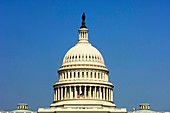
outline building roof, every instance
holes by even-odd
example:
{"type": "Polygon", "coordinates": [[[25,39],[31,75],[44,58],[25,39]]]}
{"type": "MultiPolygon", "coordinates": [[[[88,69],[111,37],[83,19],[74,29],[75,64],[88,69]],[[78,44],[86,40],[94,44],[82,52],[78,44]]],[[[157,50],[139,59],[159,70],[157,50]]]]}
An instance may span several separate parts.
{"type": "Polygon", "coordinates": [[[135,110],[137,111],[133,111],[138,113],[141,112],[155,112],[157,111],[149,110],[135,110]]]}
{"type": "Polygon", "coordinates": [[[14,111],[10,111],[13,112],[34,112],[30,110],[12,110],[14,111]]]}

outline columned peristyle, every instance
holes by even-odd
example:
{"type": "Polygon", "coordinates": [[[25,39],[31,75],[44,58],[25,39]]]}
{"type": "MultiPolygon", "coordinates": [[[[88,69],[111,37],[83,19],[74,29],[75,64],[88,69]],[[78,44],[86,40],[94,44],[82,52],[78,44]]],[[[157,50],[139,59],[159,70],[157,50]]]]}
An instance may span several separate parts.
{"type": "Polygon", "coordinates": [[[74,85],[72,86],[59,86],[55,87],[54,94],[54,99],[55,103],[57,101],[67,100],[76,99],[90,99],[94,100],[95,99],[99,100],[103,100],[103,99],[107,101],[114,101],[112,100],[113,96],[111,92],[112,92],[112,87],[102,86],[86,85],[74,85]],[[106,93],[105,91],[106,89],[106,93]],[[90,93],[87,93],[88,92],[90,93]]]}

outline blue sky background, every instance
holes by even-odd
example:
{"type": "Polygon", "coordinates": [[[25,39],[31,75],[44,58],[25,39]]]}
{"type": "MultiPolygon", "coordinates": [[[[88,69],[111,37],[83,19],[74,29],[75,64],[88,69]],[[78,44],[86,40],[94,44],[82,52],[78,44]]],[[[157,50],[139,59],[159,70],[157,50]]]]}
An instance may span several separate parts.
{"type": "Polygon", "coordinates": [[[90,0],[88,1],[72,0],[2,0],[0,2],[0,110],[11,110],[16,109],[17,102],[18,103],[24,102],[29,104],[29,109],[36,110],[40,107],[49,107],[53,100],[53,83],[58,80],[58,76],[56,73],[62,63],[62,60],[65,54],[78,40],[78,30],[80,26],[82,12],[86,12],[86,23],[89,30],[89,40],[95,47],[99,49],[105,59],[105,63],[110,71],[109,77],[111,82],[113,82],[115,86],[114,91],[114,99],[117,107],[126,107],[130,111],[134,107],[138,108],[139,103],[150,103],[153,110],[170,111],[170,0],[90,0]]]}

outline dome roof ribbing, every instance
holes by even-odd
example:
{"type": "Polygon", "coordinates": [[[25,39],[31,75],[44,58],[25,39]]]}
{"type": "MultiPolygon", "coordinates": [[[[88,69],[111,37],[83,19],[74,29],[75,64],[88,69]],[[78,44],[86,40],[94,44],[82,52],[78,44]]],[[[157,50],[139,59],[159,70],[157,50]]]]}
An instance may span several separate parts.
{"type": "Polygon", "coordinates": [[[94,63],[102,65],[104,65],[104,60],[100,52],[88,42],[81,42],[79,41],[76,45],[69,50],[66,54],[63,61],[63,65],[66,64],[72,64],[76,63],[77,64],[78,62],[82,64],[83,63],[94,63]]]}

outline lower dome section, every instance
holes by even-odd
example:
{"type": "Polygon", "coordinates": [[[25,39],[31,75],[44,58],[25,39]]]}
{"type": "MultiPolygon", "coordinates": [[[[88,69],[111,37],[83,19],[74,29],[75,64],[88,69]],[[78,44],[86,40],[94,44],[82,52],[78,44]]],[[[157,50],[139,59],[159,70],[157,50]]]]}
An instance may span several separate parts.
{"type": "Polygon", "coordinates": [[[104,107],[109,108],[114,108],[117,106],[111,102],[98,100],[70,100],[66,101],[68,100],[65,101],[57,102],[50,105],[51,108],[54,108],[52,107],[57,108],[55,107],[64,108],[62,107],[67,108],[81,108],[83,109],[92,108],[90,107],[95,108],[106,108],[104,107]]]}

